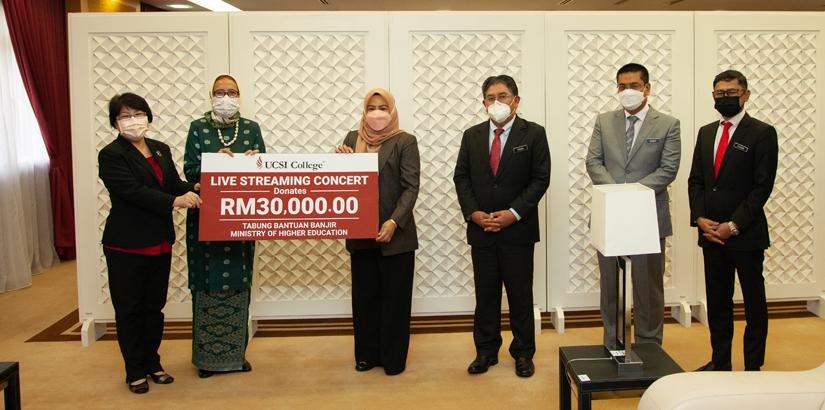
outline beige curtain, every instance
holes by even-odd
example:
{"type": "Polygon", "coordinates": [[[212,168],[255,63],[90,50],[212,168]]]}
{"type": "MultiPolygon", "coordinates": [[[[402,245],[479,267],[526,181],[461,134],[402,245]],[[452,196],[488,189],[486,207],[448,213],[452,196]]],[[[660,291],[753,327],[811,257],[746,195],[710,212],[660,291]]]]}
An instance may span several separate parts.
{"type": "Polygon", "coordinates": [[[14,56],[4,12],[0,4],[0,293],[31,286],[33,275],[41,272],[60,262],[54,247],[53,230],[48,173],[49,169],[49,159],[14,56]]]}

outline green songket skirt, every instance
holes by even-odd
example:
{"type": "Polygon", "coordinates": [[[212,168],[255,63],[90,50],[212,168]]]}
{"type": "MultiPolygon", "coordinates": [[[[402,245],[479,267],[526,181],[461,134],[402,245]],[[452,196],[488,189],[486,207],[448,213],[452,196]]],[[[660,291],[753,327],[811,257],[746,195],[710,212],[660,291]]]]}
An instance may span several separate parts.
{"type": "Polygon", "coordinates": [[[251,290],[247,289],[240,291],[192,291],[193,321],[192,363],[199,369],[218,372],[241,370],[242,366],[245,361],[245,351],[247,346],[249,309],[251,290]]]}

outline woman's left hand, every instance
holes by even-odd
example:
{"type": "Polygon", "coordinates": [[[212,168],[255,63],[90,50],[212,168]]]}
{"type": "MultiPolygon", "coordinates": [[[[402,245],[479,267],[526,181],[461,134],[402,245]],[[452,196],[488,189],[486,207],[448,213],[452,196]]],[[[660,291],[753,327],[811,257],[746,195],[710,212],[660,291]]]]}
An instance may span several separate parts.
{"type": "Polygon", "coordinates": [[[200,191],[201,187],[201,184],[200,183],[196,183],[194,187],[195,192],[196,191],[200,191]]]}
{"type": "Polygon", "coordinates": [[[251,155],[258,154],[259,152],[259,150],[255,149],[257,150],[247,150],[245,153],[245,155],[251,155]]]}
{"type": "Polygon", "coordinates": [[[376,239],[376,242],[389,242],[391,239],[396,229],[396,226],[394,222],[388,219],[382,226],[376,239]]]}

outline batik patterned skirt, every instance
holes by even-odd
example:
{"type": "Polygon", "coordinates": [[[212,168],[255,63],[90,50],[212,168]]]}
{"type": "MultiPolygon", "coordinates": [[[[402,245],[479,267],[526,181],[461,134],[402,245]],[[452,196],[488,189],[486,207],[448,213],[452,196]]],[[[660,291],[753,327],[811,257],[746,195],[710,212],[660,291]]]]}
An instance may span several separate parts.
{"type": "Polygon", "coordinates": [[[247,345],[250,296],[250,289],[239,291],[222,291],[218,292],[202,291],[192,291],[193,315],[193,326],[192,363],[199,369],[213,371],[233,371],[240,370],[245,360],[245,352],[247,345]]]}

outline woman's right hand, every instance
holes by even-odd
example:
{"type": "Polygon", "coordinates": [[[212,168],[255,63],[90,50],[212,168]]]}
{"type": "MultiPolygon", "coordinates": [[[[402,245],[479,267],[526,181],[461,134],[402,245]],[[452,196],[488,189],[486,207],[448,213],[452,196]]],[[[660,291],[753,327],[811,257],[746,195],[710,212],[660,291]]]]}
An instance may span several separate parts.
{"type": "Polygon", "coordinates": [[[185,208],[198,208],[202,203],[201,197],[195,193],[190,191],[180,196],[176,197],[172,207],[185,208]]]}
{"type": "Polygon", "coordinates": [[[234,157],[234,155],[229,148],[223,148],[219,150],[218,153],[227,153],[230,157],[234,157]]]}
{"type": "Polygon", "coordinates": [[[341,145],[335,148],[335,153],[354,153],[354,151],[349,146],[343,145],[341,145]]]}

